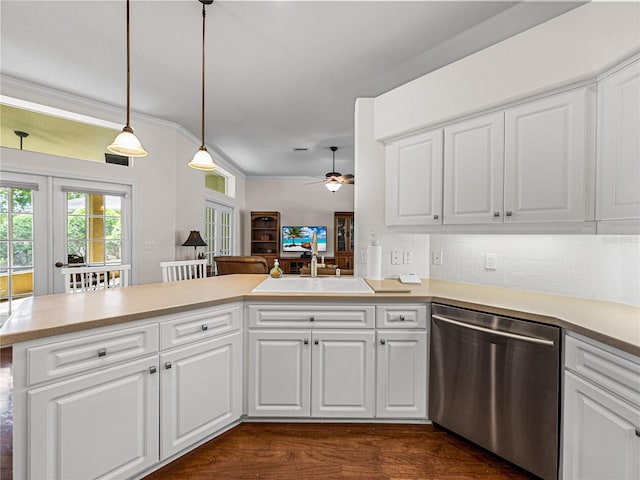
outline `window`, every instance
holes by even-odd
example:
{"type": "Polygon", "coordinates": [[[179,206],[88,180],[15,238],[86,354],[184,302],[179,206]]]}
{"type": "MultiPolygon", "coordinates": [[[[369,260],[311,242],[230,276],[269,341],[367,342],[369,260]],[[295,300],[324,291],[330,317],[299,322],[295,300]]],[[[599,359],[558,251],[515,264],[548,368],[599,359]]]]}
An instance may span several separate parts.
{"type": "Polygon", "coordinates": [[[219,255],[233,255],[233,210],[231,207],[207,200],[205,210],[205,242],[207,243],[206,254],[209,263],[215,268],[213,257],[219,255]]]}
{"type": "Polygon", "coordinates": [[[91,265],[122,264],[122,197],[115,195],[108,195],[70,191],[66,193],[67,231],[67,254],[69,259],[74,259],[80,263],[91,265]]]}
{"type": "Polygon", "coordinates": [[[2,186],[0,190],[0,325],[12,312],[12,304],[16,299],[33,296],[34,291],[34,227],[33,204],[33,191],[29,188],[17,188],[2,186]]]}

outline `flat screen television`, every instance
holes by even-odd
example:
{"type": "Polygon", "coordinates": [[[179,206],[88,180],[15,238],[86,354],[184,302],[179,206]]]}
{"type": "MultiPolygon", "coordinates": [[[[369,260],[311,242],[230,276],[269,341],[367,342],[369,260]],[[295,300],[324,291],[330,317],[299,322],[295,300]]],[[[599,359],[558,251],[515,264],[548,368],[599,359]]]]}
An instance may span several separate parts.
{"type": "Polygon", "coordinates": [[[318,252],[323,252],[327,250],[327,226],[282,226],[282,253],[295,252],[311,252],[312,248],[311,244],[314,232],[317,232],[318,252]]]}

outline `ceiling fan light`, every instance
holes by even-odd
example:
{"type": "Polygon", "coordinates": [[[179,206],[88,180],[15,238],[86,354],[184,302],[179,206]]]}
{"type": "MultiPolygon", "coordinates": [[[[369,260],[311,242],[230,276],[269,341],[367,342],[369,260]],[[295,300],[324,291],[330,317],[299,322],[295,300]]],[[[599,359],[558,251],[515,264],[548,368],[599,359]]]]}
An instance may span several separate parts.
{"type": "Polygon", "coordinates": [[[199,170],[208,171],[212,171],[216,169],[216,165],[215,165],[211,156],[208,152],[204,146],[201,146],[192,159],[188,164],[189,167],[199,170]]]}
{"type": "Polygon", "coordinates": [[[119,134],[117,136],[112,144],[107,147],[107,150],[115,154],[131,157],[144,157],[148,155],[148,153],[143,147],[131,128],[124,127],[123,131],[119,134]]]}
{"type": "Polygon", "coordinates": [[[333,193],[334,193],[340,189],[342,185],[337,180],[333,179],[332,181],[325,183],[326,188],[333,193]]]}

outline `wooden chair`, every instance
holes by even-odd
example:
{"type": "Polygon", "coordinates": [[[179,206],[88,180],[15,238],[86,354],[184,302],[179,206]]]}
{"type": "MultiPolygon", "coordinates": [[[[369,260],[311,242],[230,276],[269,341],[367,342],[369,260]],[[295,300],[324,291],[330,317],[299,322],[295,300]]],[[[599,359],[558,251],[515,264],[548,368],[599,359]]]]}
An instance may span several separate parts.
{"type": "Polygon", "coordinates": [[[269,268],[266,260],[264,257],[256,256],[217,256],[213,258],[216,263],[217,271],[217,275],[238,274],[264,274],[269,272],[269,268]]]}
{"type": "Polygon", "coordinates": [[[65,278],[65,292],[69,293],[125,287],[129,286],[129,272],[132,265],[107,265],[90,267],[85,266],[77,267],[67,267],[60,269],[65,278]]]}
{"type": "Polygon", "coordinates": [[[206,277],[206,269],[207,259],[200,259],[198,260],[172,261],[160,262],[163,282],[167,282],[187,280],[206,277]]]}

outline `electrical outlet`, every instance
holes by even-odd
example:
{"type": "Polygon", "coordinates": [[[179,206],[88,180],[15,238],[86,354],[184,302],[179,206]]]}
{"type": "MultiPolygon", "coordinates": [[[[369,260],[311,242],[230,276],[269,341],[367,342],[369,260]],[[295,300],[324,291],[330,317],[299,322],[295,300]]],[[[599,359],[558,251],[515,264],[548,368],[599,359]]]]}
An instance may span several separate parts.
{"type": "Polygon", "coordinates": [[[485,269],[488,270],[496,270],[497,268],[497,254],[487,253],[485,259],[485,269]]]}
{"type": "Polygon", "coordinates": [[[391,250],[390,254],[391,258],[391,264],[394,265],[399,265],[400,263],[400,259],[398,250],[394,249],[395,250],[391,250]]]}
{"type": "Polygon", "coordinates": [[[432,264],[435,265],[442,265],[443,263],[443,254],[441,250],[437,251],[432,251],[432,264]]]}
{"type": "Polygon", "coordinates": [[[404,250],[403,255],[403,263],[406,264],[412,264],[413,258],[413,252],[410,250],[404,250]]]}

